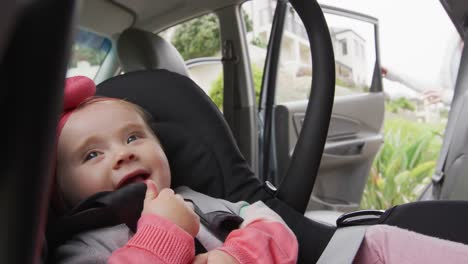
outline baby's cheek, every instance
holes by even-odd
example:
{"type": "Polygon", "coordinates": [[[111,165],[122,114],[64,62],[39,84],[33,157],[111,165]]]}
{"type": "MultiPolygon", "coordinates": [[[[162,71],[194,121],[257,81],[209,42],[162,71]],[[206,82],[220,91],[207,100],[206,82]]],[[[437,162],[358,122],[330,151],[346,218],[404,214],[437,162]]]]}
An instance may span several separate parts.
{"type": "Polygon", "coordinates": [[[83,176],[78,179],[74,178],[74,185],[71,191],[70,195],[72,195],[73,200],[75,204],[99,192],[106,191],[112,191],[113,189],[111,185],[104,183],[102,179],[94,179],[91,174],[87,176],[83,176]]]}
{"type": "Polygon", "coordinates": [[[165,188],[169,188],[171,183],[171,176],[169,164],[166,156],[162,149],[159,148],[157,152],[156,163],[156,168],[158,172],[156,176],[158,178],[156,179],[152,179],[156,182],[161,186],[157,186],[161,189],[165,188]]]}
{"type": "Polygon", "coordinates": [[[75,203],[72,201],[76,200],[75,195],[76,197],[75,190],[76,192],[75,184],[69,172],[67,176],[63,174],[58,174],[57,177],[57,187],[61,196],[62,199],[68,204],[75,203]]]}
{"type": "Polygon", "coordinates": [[[164,185],[163,189],[164,188],[169,188],[171,184],[171,175],[169,166],[167,162],[166,162],[162,165],[163,169],[163,172],[162,172],[164,176],[163,177],[163,181],[162,185],[164,185]]]}

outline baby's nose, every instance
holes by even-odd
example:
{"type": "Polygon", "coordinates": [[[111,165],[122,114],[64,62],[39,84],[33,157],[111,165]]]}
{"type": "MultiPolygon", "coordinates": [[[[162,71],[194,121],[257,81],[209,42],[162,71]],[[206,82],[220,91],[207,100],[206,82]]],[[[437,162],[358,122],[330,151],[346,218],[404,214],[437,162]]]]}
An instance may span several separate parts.
{"type": "Polygon", "coordinates": [[[116,161],[114,165],[114,169],[118,169],[123,165],[128,162],[131,161],[135,160],[135,154],[130,152],[125,152],[120,154],[119,154],[116,159],[116,161]]]}

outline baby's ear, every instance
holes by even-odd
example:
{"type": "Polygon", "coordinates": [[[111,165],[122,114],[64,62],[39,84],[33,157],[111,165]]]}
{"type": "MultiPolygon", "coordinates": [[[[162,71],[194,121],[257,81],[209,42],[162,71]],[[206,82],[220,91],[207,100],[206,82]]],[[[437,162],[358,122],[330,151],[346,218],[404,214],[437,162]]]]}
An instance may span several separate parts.
{"type": "Polygon", "coordinates": [[[84,101],[88,98],[94,96],[96,91],[96,87],[93,80],[89,79],[88,77],[82,76],[73,76],[75,77],[70,77],[66,79],[65,83],[64,94],[64,106],[63,110],[66,111],[75,108],[84,101]]]}

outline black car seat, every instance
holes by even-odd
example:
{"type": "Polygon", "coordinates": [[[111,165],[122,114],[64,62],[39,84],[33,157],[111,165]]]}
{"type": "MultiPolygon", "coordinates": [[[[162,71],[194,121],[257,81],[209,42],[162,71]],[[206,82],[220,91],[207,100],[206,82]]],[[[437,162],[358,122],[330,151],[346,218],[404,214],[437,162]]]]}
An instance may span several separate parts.
{"type": "Polygon", "coordinates": [[[237,147],[231,132],[221,113],[204,91],[188,77],[164,69],[180,69],[186,66],[174,48],[167,48],[170,44],[158,36],[138,29],[129,29],[122,33],[118,41],[118,52],[125,74],[117,76],[103,82],[97,86],[97,94],[111,97],[124,98],[141,106],[153,116],[154,122],[153,127],[167,153],[171,168],[173,188],[183,185],[213,197],[234,201],[244,200],[248,202],[262,200],[281,215],[298,237],[300,248],[299,263],[312,263],[317,260],[334,231],[333,227],[323,225],[306,218],[275,197],[273,192],[256,177],[237,147]],[[143,61],[138,65],[139,55],[131,51],[138,49],[139,45],[147,45],[151,43],[155,64],[143,61]],[[158,55],[164,49],[164,56],[159,59],[158,55]],[[162,58],[180,58],[166,60],[162,58]],[[168,51],[173,52],[169,56],[168,51]],[[125,61],[131,61],[130,65],[125,61]]]}
{"type": "Polygon", "coordinates": [[[398,227],[416,232],[422,234],[465,244],[468,244],[468,229],[465,224],[468,220],[468,201],[421,201],[399,205],[391,208],[385,211],[366,210],[348,213],[341,216],[337,221],[338,228],[328,244],[318,262],[319,264],[332,263],[352,263],[354,257],[358,250],[366,230],[368,226],[376,224],[384,224],[398,227]]]}

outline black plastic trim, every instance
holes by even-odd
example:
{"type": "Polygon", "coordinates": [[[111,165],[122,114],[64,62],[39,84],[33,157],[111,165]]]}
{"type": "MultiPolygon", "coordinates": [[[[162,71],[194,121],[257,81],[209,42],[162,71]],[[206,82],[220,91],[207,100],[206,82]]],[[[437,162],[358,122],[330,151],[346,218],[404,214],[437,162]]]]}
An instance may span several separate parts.
{"type": "Polygon", "coordinates": [[[316,1],[312,1],[290,0],[292,4],[305,26],[309,39],[312,57],[313,69],[312,87],[304,121],[301,133],[299,137],[286,174],[278,189],[277,197],[284,201],[299,212],[304,213],[310,198],[318,171],[328,131],[331,116],[334,97],[335,83],[335,69],[333,48],[329,31],[324,15],[319,5],[316,1]]]}
{"type": "Polygon", "coordinates": [[[64,79],[66,74],[67,63],[71,49],[75,6],[74,0],[42,0],[40,1],[24,1],[21,12],[17,16],[3,56],[0,63],[0,81],[2,89],[0,108],[5,114],[3,120],[6,124],[0,133],[2,138],[7,139],[2,161],[4,165],[0,171],[0,200],[1,216],[0,263],[40,263],[41,251],[45,243],[44,232],[48,208],[49,194],[54,168],[53,161],[55,153],[55,137],[58,118],[61,111],[64,79]]]}
{"type": "Polygon", "coordinates": [[[272,153],[272,136],[273,118],[273,108],[275,100],[276,84],[281,45],[282,36],[286,14],[288,6],[288,2],[284,0],[279,0],[276,7],[272,25],[271,35],[269,40],[262,81],[262,88],[259,105],[260,117],[264,122],[263,127],[263,132],[260,136],[260,141],[262,145],[260,148],[260,176],[263,181],[274,181],[270,176],[271,166],[270,162],[272,161],[271,157],[272,153]]]}

